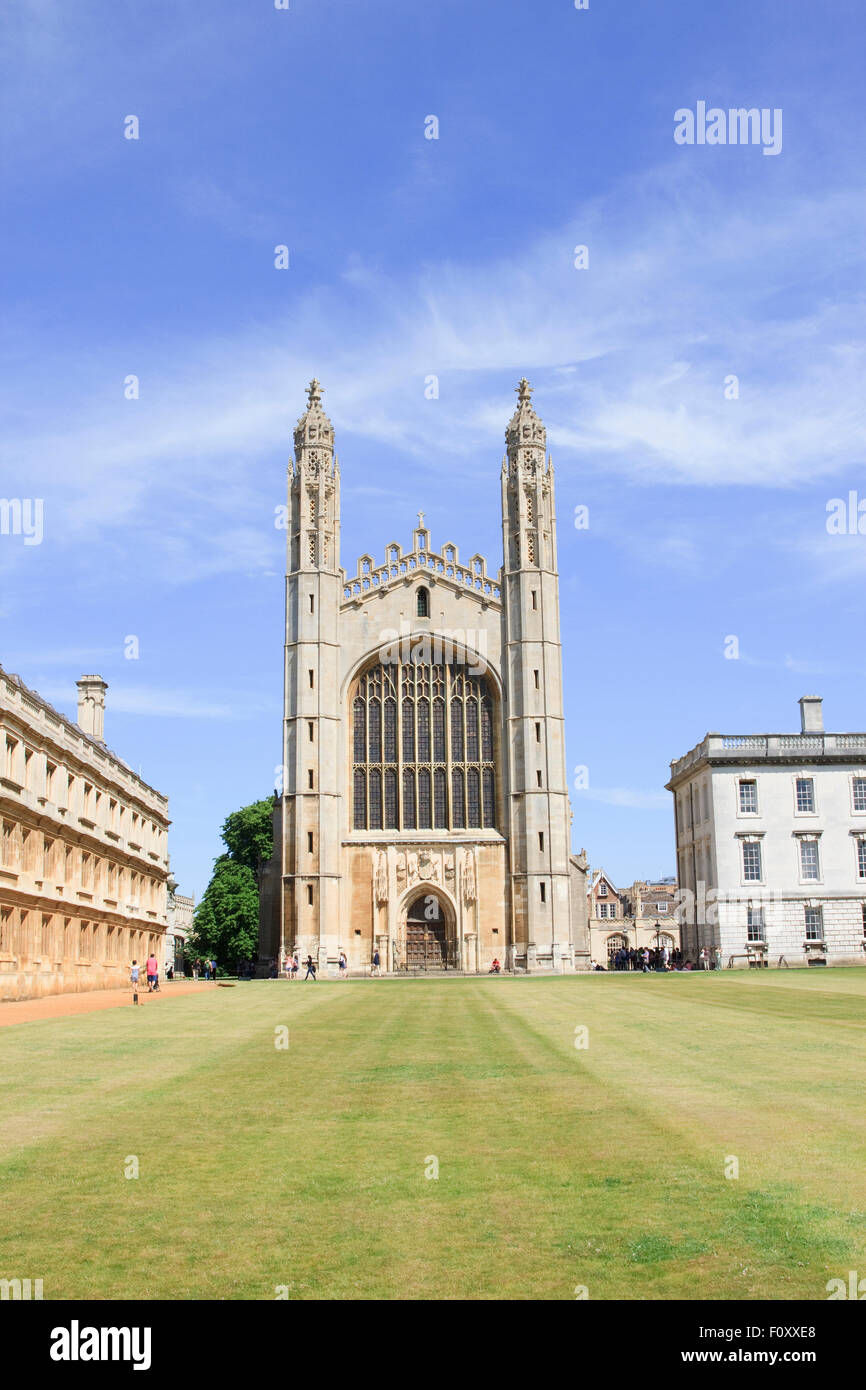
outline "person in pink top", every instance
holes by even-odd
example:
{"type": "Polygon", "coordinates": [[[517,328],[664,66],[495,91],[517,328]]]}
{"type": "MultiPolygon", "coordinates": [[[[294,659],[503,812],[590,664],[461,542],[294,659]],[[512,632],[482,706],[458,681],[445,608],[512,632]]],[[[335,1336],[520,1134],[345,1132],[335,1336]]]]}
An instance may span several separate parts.
{"type": "Polygon", "coordinates": [[[148,992],[152,992],[158,985],[158,960],[152,952],[147,959],[146,964],[146,972],[148,984],[148,992]]]}

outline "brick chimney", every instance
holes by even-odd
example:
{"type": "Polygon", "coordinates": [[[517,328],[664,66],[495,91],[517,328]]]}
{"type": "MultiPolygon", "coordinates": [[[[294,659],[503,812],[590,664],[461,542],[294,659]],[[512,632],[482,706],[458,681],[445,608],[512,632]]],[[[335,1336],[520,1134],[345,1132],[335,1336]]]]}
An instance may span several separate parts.
{"type": "Polygon", "coordinates": [[[105,692],[109,686],[100,675],[85,675],[77,682],[78,694],[78,724],[83,732],[102,742],[104,735],[105,692]]]}
{"type": "Polygon", "coordinates": [[[805,734],[812,733],[820,733],[824,730],[822,710],[822,697],[814,696],[804,696],[799,701],[801,716],[801,733],[805,734]]]}

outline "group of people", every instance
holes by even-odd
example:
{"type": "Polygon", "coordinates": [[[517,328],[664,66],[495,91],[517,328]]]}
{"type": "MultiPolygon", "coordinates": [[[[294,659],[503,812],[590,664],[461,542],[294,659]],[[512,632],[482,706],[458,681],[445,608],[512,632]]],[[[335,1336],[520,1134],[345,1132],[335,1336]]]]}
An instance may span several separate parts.
{"type": "MultiPolygon", "coordinates": [[[[159,961],[152,951],[143,966],[148,993],[159,992],[159,961]]],[[[193,979],[217,980],[217,963],[215,959],[202,960],[197,958],[191,966],[193,979]]],[[[135,958],[131,963],[129,977],[133,992],[134,1002],[138,1003],[138,992],[142,977],[142,967],[135,958]]],[[[164,974],[166,981],[174,981],[174,966],[171,962],[165,967],[164,974]]]]}
{"type": "MultiPolygon", "coordinates": [[[[291,954],[284,958],[282,969],[282,973],[285,978],[294,980],[298,978],[302,967],[305,971],[303,980],[312,979],[315,983],[318,964],[309,953],[305,960],[300,961],[296,955],[291,954]]],[[[348,978],[348,961],[345,951],[341,950],[338,957],[339,978],[344,979],[348,978]]],[[[379,951],[375,949],[371,962],[371,975],[381,977],[381,959],[379,951]]],[[[277,978],[278,974],[275,961],[270,973],[270,978],[277,978]]]]}
{"type": "MultiPolygon", "coordinates": [[[[152,951],[145,963],[145,971],[148,993],[159,992],[159,963],[152,951]]],[[[133,959],[130,968],[130,981],[133,993],[133,1001],[137,1005],[141,971],[137,959],[133,959]]]]}
{"type": "MultiPolygon", "coordinates": [[[[656,971],[681,970],[685,968],[682,951],[678,948],[662,945],[654,948],[646,946],[640,949],[635,947],[620,947],[610,959],[610,967],[615,971],[640,971],[645,972],[656,971]]],[[[605,969],[600,966],[594,966],[595,969],[605,969]]]]}
{"type": "MultiPolygon", "coordinates": [[[[298,978],[301,964],[297,956],[291,954],[284,959],[283,972],[285,977],[294,980],[298,978]]],[[[310,954],[302,963],[305,970],[304,980],[311,979],[316,982],[317,963],[310,954]]],[[[341,953],[340,969],[342,974],[345,956],[341,953]]],[[[273,967],[271,978],[277,978],[276,966],[273,967]]]]}
{"type": "Polygon", "coordinates": [[[593,971],[603,971],[607,968],[616,971],[640,971],[647,973],[654,971],[690,971],[696,969],[706,970],[722,968],[722,953],[719,947],[712,951],[703,947],[698,956],[697,965],[690,960],[685,960],[681,949],[665,946],[653,948],[621,947],[611,956],[608,967],[592,962],[593,971]]]}

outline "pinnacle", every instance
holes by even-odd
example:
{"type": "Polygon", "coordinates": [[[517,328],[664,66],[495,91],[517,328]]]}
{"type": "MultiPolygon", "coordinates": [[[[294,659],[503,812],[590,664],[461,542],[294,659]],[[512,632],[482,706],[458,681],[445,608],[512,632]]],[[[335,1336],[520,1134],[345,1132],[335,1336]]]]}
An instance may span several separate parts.
{"type": "Polygon", "coordinates": [[[526,377],[522,377],[515,390],[519,400],[505,432],[509,460],[518,446],[528,446],[541,449],[545,448],[546,434],[544,426],[535,411],[531,398],[532,390],[526,377]]]}

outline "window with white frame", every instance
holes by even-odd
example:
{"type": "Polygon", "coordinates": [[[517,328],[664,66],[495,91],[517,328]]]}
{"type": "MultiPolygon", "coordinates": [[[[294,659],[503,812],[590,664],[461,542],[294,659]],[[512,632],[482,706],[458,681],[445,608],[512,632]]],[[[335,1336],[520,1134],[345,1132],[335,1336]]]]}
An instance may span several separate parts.
{"type": "Polygon", "coordinates": [[[821,908],[811,908],[807,907],[805,910],[805,936],[807,941],[823,941],[823,914],[821,908]]]}
{"type": "Polygon", "coordinates": [[[761,851],[761,845],[759,841],[744,841],[743,846],[743,875],[744,881],[760,881],[762,876],[761,851]]]}
{"type": "Polygon", "coordinates": [[[757,785],[756,780],[739,780],[739,808],[741,814],[758,814],[757,785]]]}
{"type": "Polygon", "coordinates": [[[862,879],[866,879],[866,837],[857,838],[858,872],[858,877],[862,879]]]}
{"type": "Polygon", "coordinates": [[[801,877],[803,881],[818,881],[820,876],[818,840],[812,839],[801,839],[799,848],[801,877]]]}
{"type": "Polygon", "coordinates": [[[660,902],[656,904],[656,910],[658,914],[666,914],[668,911],[668,902],[660,902]]]}
{"type": "Polygon", "coordinates": [[[598,886],[598,895],[601,897],[607,897],[607,886],[605,882],[601,881],[598,886]]]}
{"type": "Polygon", "coordinates": [[[860,777],[853,778],[853,810],[856,812],[866,812],[866,778],[860,777]]]}
{"type": "Polygon", "coordinates": [[[597,905],[597,914],[600,919],[606,919],[608,915],[608,905],[601,903],[597,905]]]}
{"type": "Polygon", "coordinates": [[[796,809],[798,813],[814,813],[815,809],[814,780],[810,778],[796,778],[796,809]]]}
{"type": "Polygon", "coordinates": [[[764,911],[763,907],[747,907],[747,941],[760,943],[766,941],[766,932],[764,911]]]}

